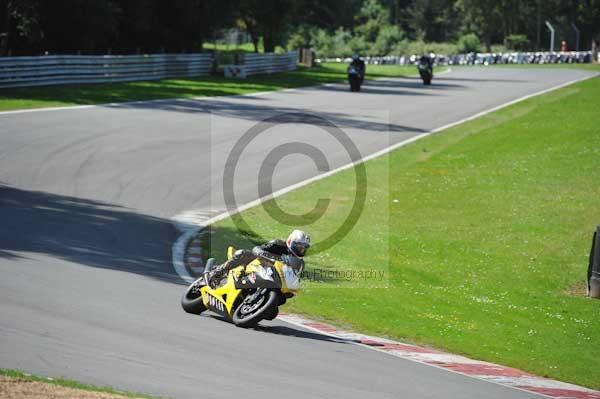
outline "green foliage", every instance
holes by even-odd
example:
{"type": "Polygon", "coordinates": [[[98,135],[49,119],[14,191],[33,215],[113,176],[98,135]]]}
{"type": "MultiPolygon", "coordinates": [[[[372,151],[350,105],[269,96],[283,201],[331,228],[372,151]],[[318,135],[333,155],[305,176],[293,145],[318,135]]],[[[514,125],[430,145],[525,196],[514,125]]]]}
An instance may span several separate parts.
{"type": "Polygon", "coordinates": [[[410,39],[414,40],[431,42],[436,41],[448,41],[455,40],[459,30],[463,23],[462,18],[455,5],[456,0],[411,0],[407,5],[402,12],[402,26],[409,34],[410,39]]]}
{"type": "Polygon", "coordinates": [[[508,50],[505,45],[500,45],[496,44],[491,46],[491,51],[494,53],[504,53],[508,51],[508,50]]]}
{"type": "Polygon", "coordinates": [[[395,47],[403,38],[403,34],[397,26],[385,25],[380,28],[380,29],[376,40],[369,55],[375,55],[382,56],[392,54],[395,47]]]}
{"type": "Polygon", "coordinates": [[[457,54],[457,45],[450,43],[445,43],[431,42],[427,43],[419,40],[413,41],[403,40],[396,45],[393,50],[394,55],[416,55],[429,53],[440,54],[457,54]]]}
{"type": "Polygon", "coordinates": [[[90,54],[156,52],[182,52],[199,51],[204,40],[212,35],[215,30],[225,25],[233,24],[231,9],[234,0],[173,0],[166,2],[159,0],[66,0],[56,1],[34,0],[6,0],[0,10],[0,19],[6,26],[1,31],[8,31],[7,39],[3,41],[2,53],[16,55],[32,55],[48,52],[52,54],[90,54]]]}
{"type": "Polygon", "coordinates": [[[215,42],[224,29],[237,28],[250,34],[256,52],[261,41],[265,51],[274,51],[278,46],[292,48],[310,46],[318,28],[333,36],[340,27],[352,34],[345,46],[338,44],[323,47],[321,39],[319,48],[340,48],[338,56],[351,51],[368,54],[398,53],[408,47],[403,41],[422,43],[453,43],[463,34],[473,32],[480,38],[482,49],[491,50],[494,45],[506,45],[515,50],[547,48],[547,32],[542,24],[539,37],[537,21],[552,19],[571,49],[575,47],[575,38],[570,23],[574,22],[581,31],[580,49],[589,49],[593,37],[600,39],[600,0],[588,0],[577,2],[570,0],[526,1],[504,0],[172,0],[167,2],[162,0],[5,0],[0,7],[0,32],[9,32],[0,42],[0,55],[32,55],[46,52],[96,54],[115,53],[190,52],[199,51],[205,41],[215,42]]]}
{"type": "Polygon", "coordinates": [[[363,38],[366,42],[373,43],[377,40],[380,28],[387,25],[389,22],[389,14],[387,10],[383,8],[381,4],[376,0],[365,0],[356,18],[357,25],[355,28],[355,33],[363,38]]]}
{"type": "Polygon", "coordinates": [[[509,50],[523,51],[527,50],[529,45],[529,41],[525,35],[519,34],[513,34],[515,35],[510,35],[506,37],[504,41],[505,47],[509,50]]]}
{"type": "Polygon", "coordinates": [[[332,35],[321,29],[314,31],[311,36],[311,42],[318,57],[337,57],[341,56],[346,57],[351,55],[353,50],[351,49],[350,44],[352,41],[352,36],[350,32],[341,27],[336,30],[334,34],[332,35]]]}
{"type": "Polygon", "coordinates": [[[350,40],[348,44],[352,54],[356,54],[361,55],[367,54],[367,52],[370,46],[363,37],[358,35],[354,35],[350,40]]]}
{"type": "Polygon", "coordinates": [[[296,30],[291,33],[287,41],[287,50],[295,50],[301,48],[310,48],[312,43],[312,37],[316,34],[317,28],[306,25],[300,25],[296,30]]]}
{"type": "Polygon", "coordinates": [[[470,33],[460,37],[457,44],[457,51],[460,53],[470,53],[475,52],[473,53],[479,52],[481,48],[481,44],[479,39],[476,34],[470,33]]]}
{"type": "Polygon", "coordinates": [[[237,0],[237,15],[246,31],[251,35],[255,46],[260,37],[262,39],[265,52],[274,52],[276,45],[284,45],[284,36],[291,21],[294,3],[292,0],[237,0]]]}

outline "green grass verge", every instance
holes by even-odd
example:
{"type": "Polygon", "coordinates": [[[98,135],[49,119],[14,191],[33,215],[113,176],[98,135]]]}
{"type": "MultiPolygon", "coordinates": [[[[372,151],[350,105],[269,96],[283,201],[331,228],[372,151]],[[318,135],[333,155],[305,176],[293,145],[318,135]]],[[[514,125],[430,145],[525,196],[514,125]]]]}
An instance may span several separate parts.
{"type": "MultiPolygon", "coordinates": [[[[585,298],[585,282],[592,232],[600,220],[600,124],[600,78],[594,78],[511,106],[414,143],[367,163],[368,188],[366,206],[353,230],[334,247],[306,258],[309,271],[324,268],[328,270],[365,268],[365,259],[379,265],[386,263],[387,289],[365,281],[355,281],[354,286],[340,278],[308,280],[304,292],[288,304],[288,309],[360,331],[433,346],[476,358],[516,367],[541,375],[600,389],[600,301],[585,298]]],[[[354,198],[354,171],[348,170],[290,193],[276,200],[280,208],[298,215],[313,208],[316,198],[332,198],[325,217],[306,227],[318,243],[340,224],[354,198]]],[[[265,207],[256,207],[241,214],[254,233],[238,231],[231,218],[214,225],[211,237],[212,252],[221,258],[227,243],[246,248],[260,237],[284,237],[297,222],[276,223],[265,212],[265,207]]]]}
{"type": "Polygon", "coordinates": [[[95,392],[99,392],[117,395],[132,398],[137,398],[154,399],[157,397],[146,395],[120,391],[110,387],[99,387],[70,380],[61,378],[52,378],[39,376],[12,369],[0,369],[0,375],[31,381],[41,382],[69,388],[95,392]]]}
{"type": "MultiPolygon", "coordinates": [[[[332,63],[313,68],[299,67],[297,71],[267,75],[258,75],[240,80],[212,76],[193,79],[171,79],[155,81],[145,81],[109,84],[90,84],[50,86],[26,88],[0,89],[0,111],[34,108],[119,102],[145,100],[245,94],[343,81],[346,77],[346,65],[332,63]]],[[[393,77],[415,74],[415,67],[389,66],[368,66],[368,78],[393,77]]]]}

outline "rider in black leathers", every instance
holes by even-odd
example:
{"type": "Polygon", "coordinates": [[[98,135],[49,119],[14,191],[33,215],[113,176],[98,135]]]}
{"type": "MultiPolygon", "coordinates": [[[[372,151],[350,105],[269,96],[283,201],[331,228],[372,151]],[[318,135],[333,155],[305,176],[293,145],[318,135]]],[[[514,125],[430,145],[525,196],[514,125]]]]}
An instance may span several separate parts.
{"type": "Polygon", "coordinates": [[[420,57],[419,62],[420,64],[424,64],[428,65],[430,69],[433,69],[433,59],[429,55],[425,54],[420,57]]]}
{"type": "Polygon", "coordinates": [[[359,70],[360,72],[361,80],[361,84],[364,79],[364,78],[366,71],[366,66],[364,61],[357,55],[353,55],[352,60],[350,66],[353,66],[359,70]]]}
{"type": "Polygon", "coordinates": [[[232,258],[221,265],[214,267],[209,273],[207,279],[209,284],[214,286],[228,271],[238,266],[248,264],[257,257],[261,257],[274,262],[279,260],[298,271],[302,271],[304,267],[304,260],[302,259],[305,255],[307,250],[310,246],[310,238],[308,234],[299,230],[294,230],[290,235],[286,241],[279,239],[272,240],[262,245],[253,247],[252,251],[243,249],[237,250],[232,258]]]}

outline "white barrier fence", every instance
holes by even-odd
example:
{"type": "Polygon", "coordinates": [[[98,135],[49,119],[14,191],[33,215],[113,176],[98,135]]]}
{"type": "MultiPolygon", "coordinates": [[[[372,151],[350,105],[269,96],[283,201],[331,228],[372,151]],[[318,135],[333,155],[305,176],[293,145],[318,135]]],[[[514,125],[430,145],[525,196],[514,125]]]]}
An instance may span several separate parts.
{"type": "Polygon", "coordinates": [[[0,88],[83,83],[102,83],[161,79],[173,77],[190,77],[210,74],[214,59],[214,55],[208,53],[200,54],[163,54],[114,56],[110,55],[100,56],[76,56],[68,55],[21,57],[0,57],[0,88]]]}
{"type": "Polygon", "coordinates": [[[298,53],[294,51],[282,54],[270,53],[248,53],[242,54],[238,64],[232,65],[224,65],[224,71],[225,77],[229,77],[244,78],[250,75],[259,74],[267,74],[295,70],[298,62],[298,53]]]}
{"type": "MultiPolygon", "coordinates": [[[[588,63],[592,62],[592,51],[578,52],[518,52],[496,53],[478,53],[447,55],[434,55],[436,65],[482,65],[505,64],[548,64],[571,63],[588,63]]],[[[411,65],[416,63],[419,59],[420,55],[412,55],[410,56],[394,56],[372,57],[363,57],[366,64],[382,64],[411,65]]],[[[320,61],[329,62],[350,62],[351,58],[328,58],[320,61]]]]}

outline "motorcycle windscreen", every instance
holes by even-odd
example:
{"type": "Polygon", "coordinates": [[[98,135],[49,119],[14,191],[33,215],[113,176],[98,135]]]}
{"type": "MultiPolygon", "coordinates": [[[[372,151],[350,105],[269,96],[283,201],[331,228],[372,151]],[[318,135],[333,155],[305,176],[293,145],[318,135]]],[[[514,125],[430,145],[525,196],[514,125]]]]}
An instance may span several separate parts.
{"type": "Polygon", "coordinates": [[[300,288],[300,275],[302,271],[301,269],[299,270],[293,268],[285,264],[282,269],[284,279],[286,287],[291,290],[296,290],[300,288]]]}

